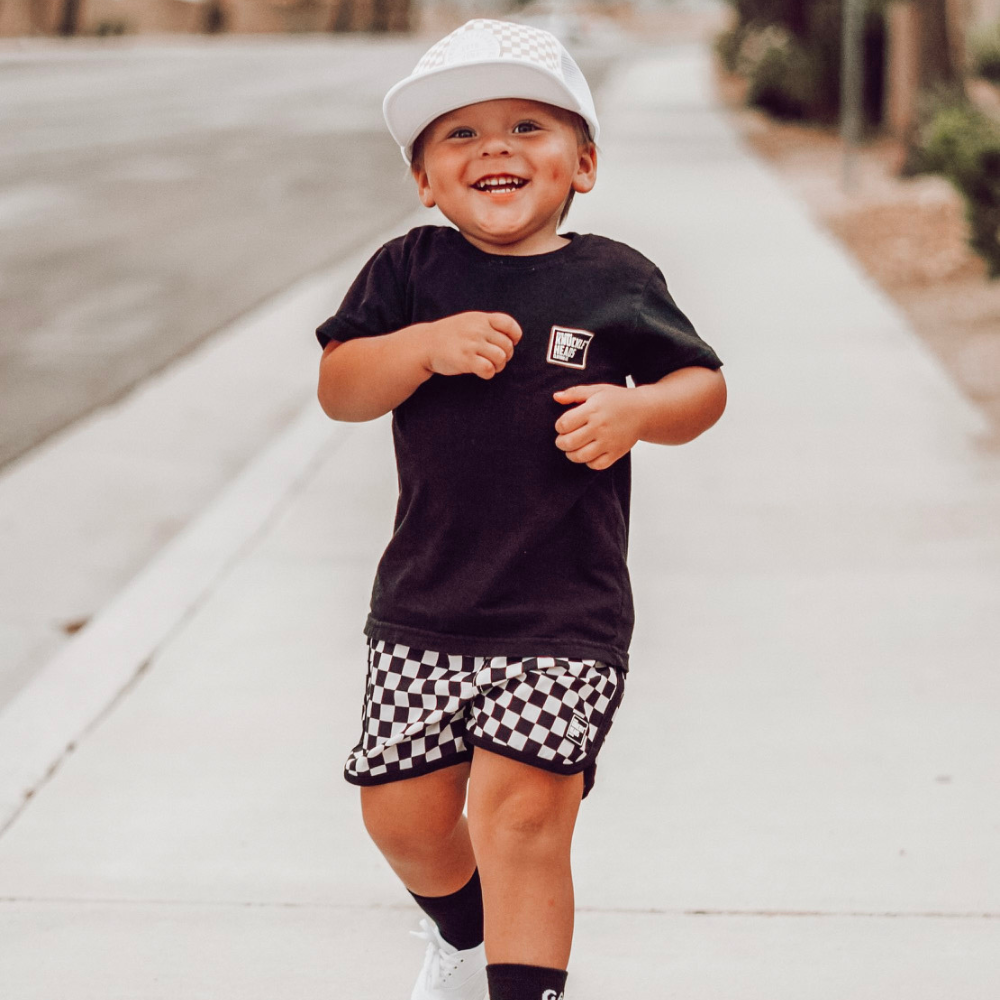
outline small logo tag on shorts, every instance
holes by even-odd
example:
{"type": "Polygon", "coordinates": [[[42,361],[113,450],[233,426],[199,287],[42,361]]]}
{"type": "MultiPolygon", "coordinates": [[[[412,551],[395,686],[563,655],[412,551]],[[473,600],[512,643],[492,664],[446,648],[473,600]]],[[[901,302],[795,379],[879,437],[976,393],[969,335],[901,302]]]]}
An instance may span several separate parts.
{"type": "Polygon", "coordinates": [[[586,367],[587,353],[594,334],[588,331],[562,327],[554,325],[551,330],[547,354],[547,361],[553,364],[581,370],[586,367]]]}
{"type": "Polygon", "coordinates": [[[566,738],[581,748],[585,746],[588,734],[588,726],[586,718],[579,712],[574,713],[568,724],[566,732],[566,738]]]}

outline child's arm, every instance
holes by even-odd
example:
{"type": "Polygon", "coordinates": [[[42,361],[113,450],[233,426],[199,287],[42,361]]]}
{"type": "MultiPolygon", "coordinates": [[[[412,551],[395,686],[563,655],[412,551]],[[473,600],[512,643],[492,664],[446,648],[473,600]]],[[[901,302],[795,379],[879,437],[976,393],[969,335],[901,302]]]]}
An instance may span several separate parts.
{"type": "Polygon", "coordinates": [[[556,446],[565,452],[571,461],[585,464],[594,469],[606,469],[630,450],[640,440],[663,444],[681,444],[692,440],[713,425],[723,413],[726,403],[726,386],[721,371],[700,367],[687,367],[672,372],[656,383],[630,388],[608,384],[580,385],[555,393],[554,398],[561,404],[579,403],[562,414],[556,422],[556,446]]]}
{"type": "Polygon", "coordinates": [[[363,421],[376,418],[394,409],[435,373],[444,375],[473,374],[488,380],[504,368],[521,336],[521,330],[514,318],[502,313],[466,312],[433,322],[416,324],[392,333],[326,344],[320,366],[318,397],[324,412],[333,419],[345,421],[363,421]]]}

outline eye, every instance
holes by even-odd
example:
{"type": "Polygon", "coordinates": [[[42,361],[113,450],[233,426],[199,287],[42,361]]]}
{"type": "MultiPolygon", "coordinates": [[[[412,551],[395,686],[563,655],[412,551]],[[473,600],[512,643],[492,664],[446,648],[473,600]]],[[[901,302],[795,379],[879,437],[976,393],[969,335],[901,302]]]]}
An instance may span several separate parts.
{"type": "Polygon", "coordinates": [[[459,127],[452,130],[448,133],[448,138],[464,139],[473,137],[474,133],[472,129],[464,126],[463,127],[459,127]]]}
{"type": "Polygon", "coordinates": [[[519,123],[514,127],[513,131],[518,134],[522,134],[532,132],[537,130],[541,127],[536,122],[532,121],[524,121],[519,123]]]}

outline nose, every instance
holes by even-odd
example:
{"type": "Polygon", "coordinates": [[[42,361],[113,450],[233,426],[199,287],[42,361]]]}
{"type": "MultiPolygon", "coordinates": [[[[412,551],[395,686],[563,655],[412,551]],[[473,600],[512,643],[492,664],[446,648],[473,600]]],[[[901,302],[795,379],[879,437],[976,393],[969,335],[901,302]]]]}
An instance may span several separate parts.
{"type": "Polygon", "coordinates": [[[483,137],[481,148],[481,156],[486,157],[491,156],[510,155],[511,151],[508,137],[502,133],[492,133],[483,137]]]}

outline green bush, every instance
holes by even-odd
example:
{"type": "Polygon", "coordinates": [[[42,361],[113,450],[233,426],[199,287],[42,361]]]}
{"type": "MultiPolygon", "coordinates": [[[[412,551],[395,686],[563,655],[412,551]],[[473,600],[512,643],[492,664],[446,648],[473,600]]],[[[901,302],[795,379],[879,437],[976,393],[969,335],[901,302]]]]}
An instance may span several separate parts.
{"type": "Polygon", "coordinates": [[[754,25],[758,26],[773,25],[788,29],[794,34],[804,34],[806,26],[806,11],[808,4],[803,0],[728,0],[736,10],[738,20],[741,25],[754,25]]]}
{"type": "MultiPolygon", "coordinates": [[[[842,18],[842,0],[729,0],[736,11],[735,26],[716,39],[716,50],[725,66],[750,78],[757,77],[756,86],[751,85],[749,101],[777,115],[833,124],[839,119],[842,18]]],[[[881,122],[885,71],[885,34],[884,11],[885,0],[868,0],[863,30],[865,122],[876,127],[881,122]]]]}
{"type": "Polygon", "coordinates": [[[93,28],[93,34],[100,37],[106,37],[123,35],[128,33],[130,27],[126,18],[109,17],[101,20],[96,23],[93,28]]]}
{"type": "Polygon", "coordinates": [[[924,171],[940,173],[947,177],[965,197],[966,216],[970,226],[970,246],[986,260],[990,277],[1000,277],[1000,126],[969,103],[938,104],[919,131],[919,168],[924,171]]]}
{"type": "Polygon", "coordinates": [[[748,31],[739,52],[737,67],[749,80],[747,102],[778,117],[799,119],[807,117],[815,99],[817,76],[816,59],[786,29],[773,26],[748,31]]]}
{"type": "Polygon", "coordinates": [[[972,70],[975,75],[981,76],[995,82],[1000,82],[1000,23],[992,27],[982,30],[970,39],[970,47],[972,70]]]}
{"type": "Polygon", "coordinates": [[[740,50],[746,35],[746,30],[744,26],[737,24],[731,28],[723,31],[716,37],[714,42],[715,50],[726,70],[731,73],[738,72],[740,50]]]}

